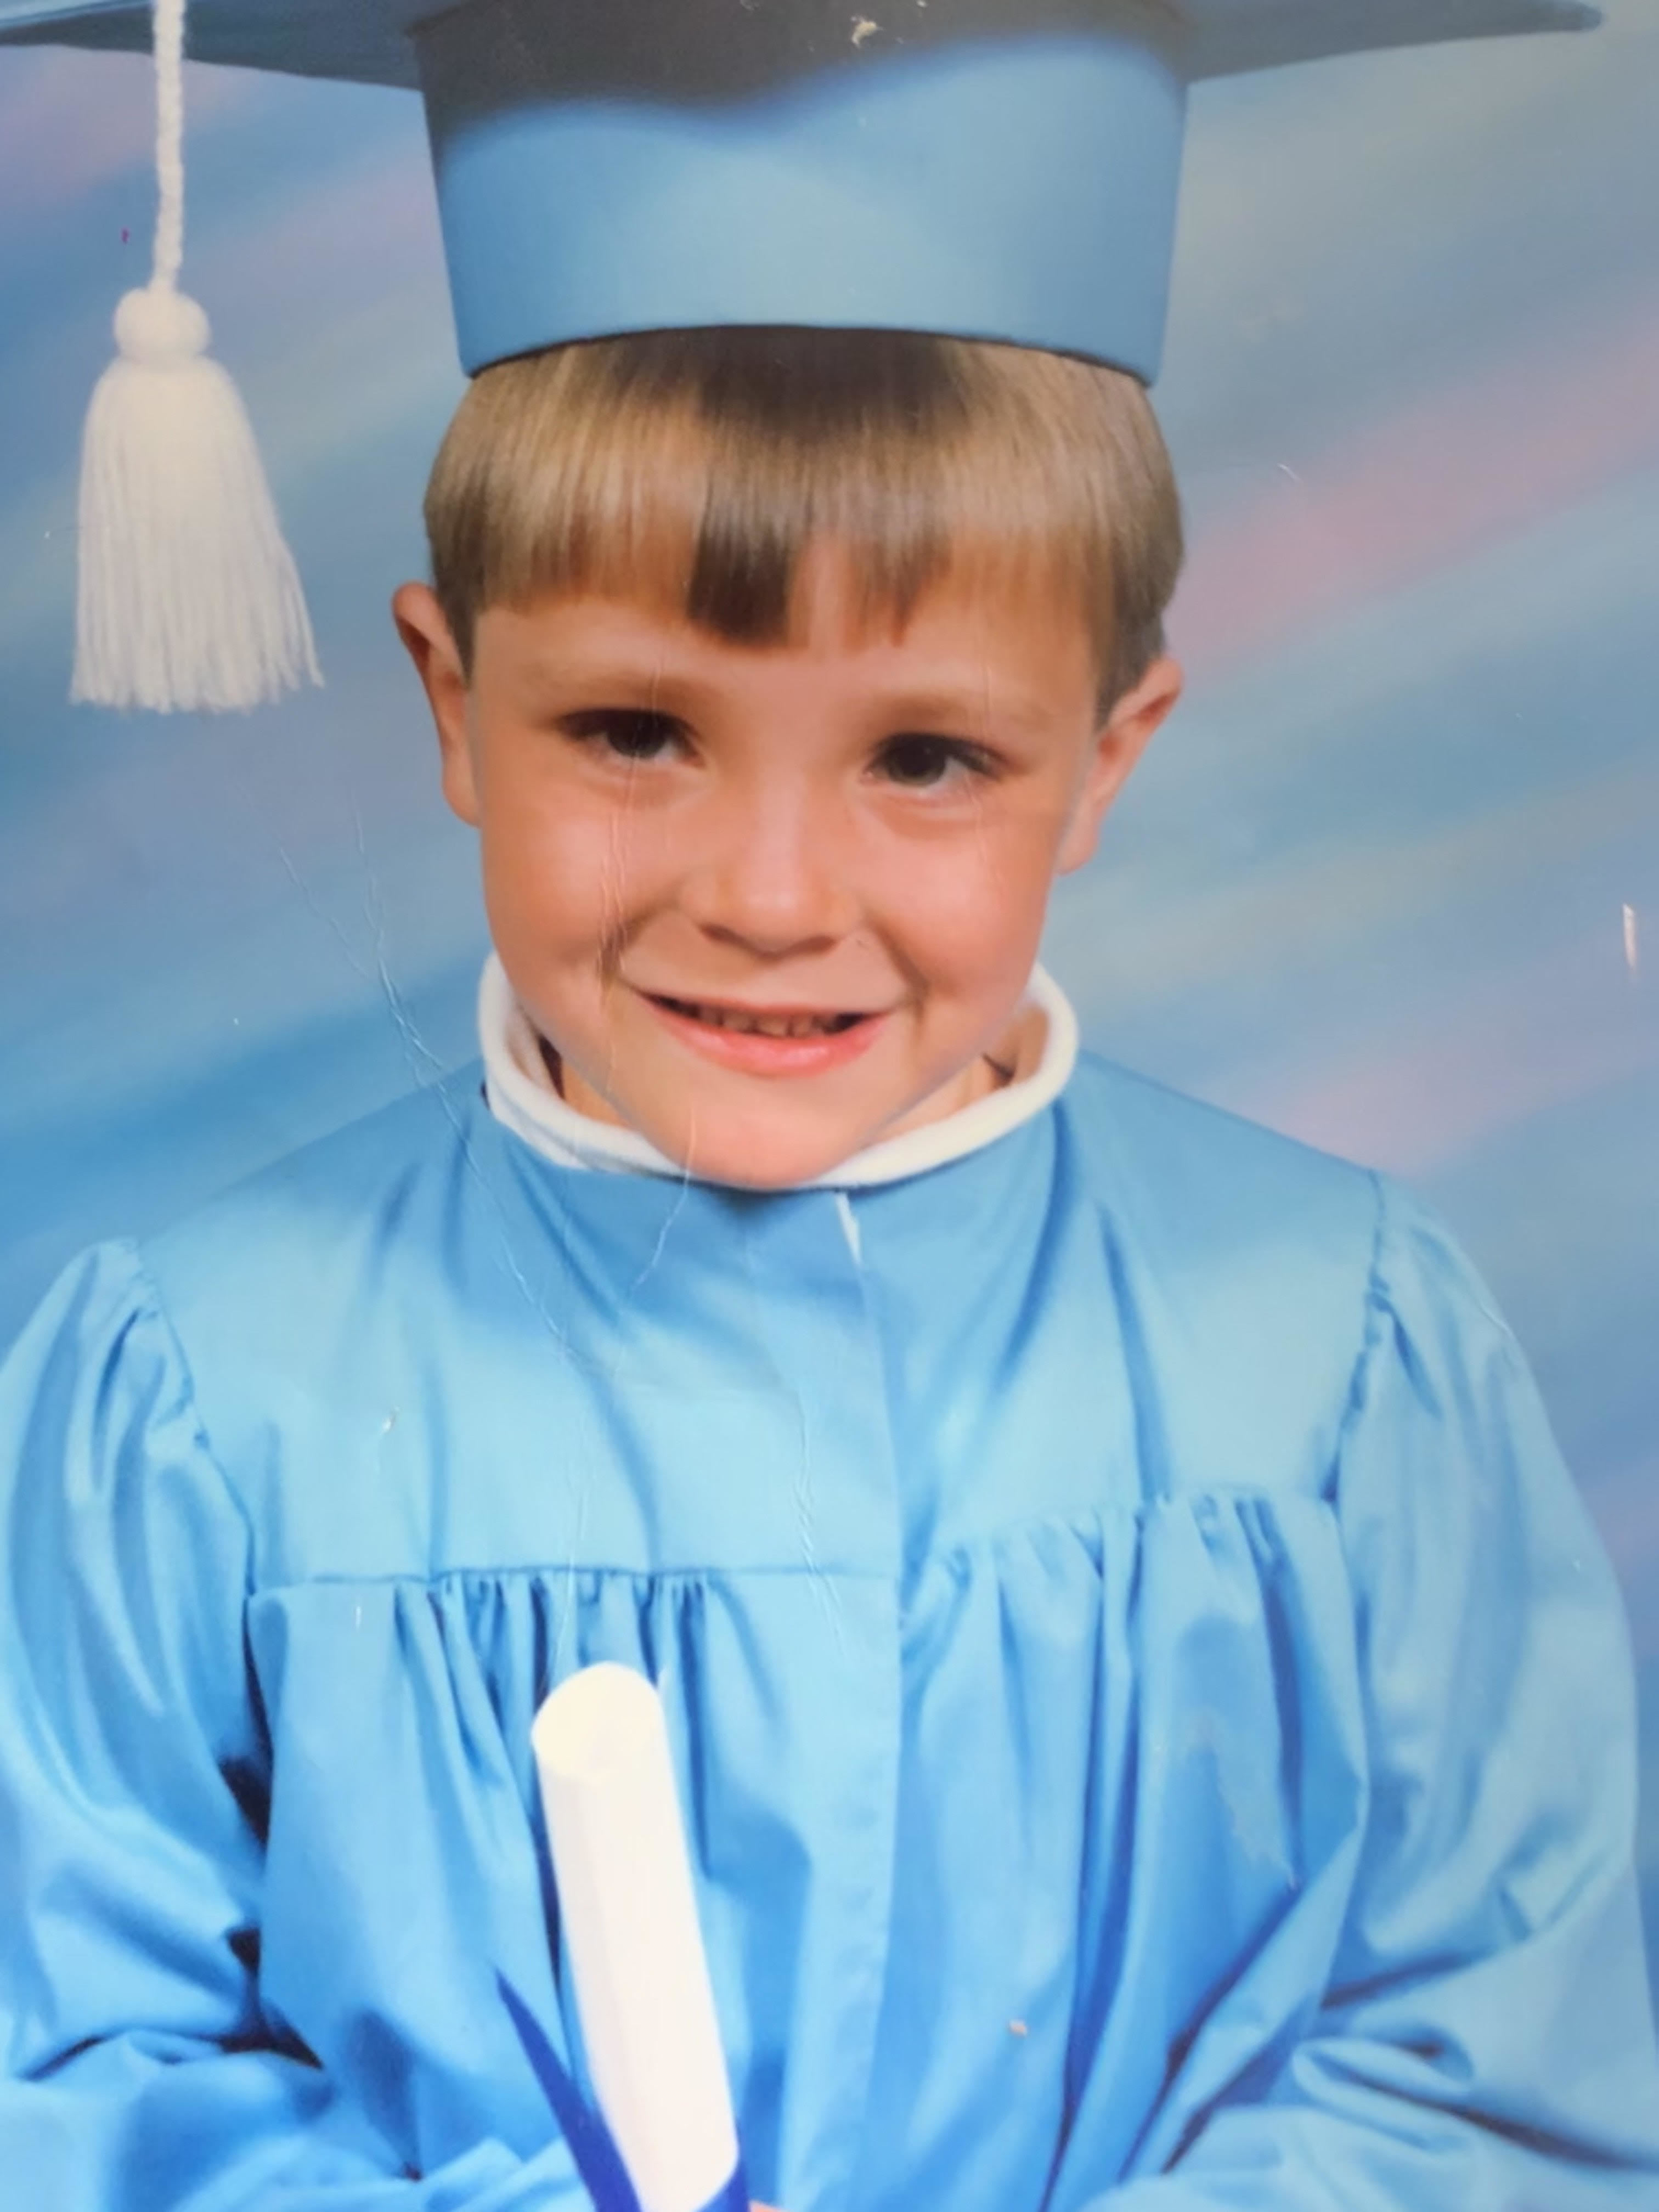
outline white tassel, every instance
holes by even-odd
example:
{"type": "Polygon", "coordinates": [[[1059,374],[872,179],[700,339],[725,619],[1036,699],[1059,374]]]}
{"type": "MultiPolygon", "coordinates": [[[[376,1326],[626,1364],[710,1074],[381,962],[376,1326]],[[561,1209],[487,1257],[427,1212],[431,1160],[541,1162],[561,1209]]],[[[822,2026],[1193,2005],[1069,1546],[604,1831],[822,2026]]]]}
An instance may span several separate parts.
{"type": "Polygon", "coordinates": [[[175,709],[246,709],[320,677],[301,587],[276,515],[246,415],[230,375],[205,354],[210,332],[204,311],[175,287],[182,255],[182,58],[184,0],[155,0],[159,204],[154,276],[149,287],[125,295],[114,318],[119,355],[98,383],[88,413],[82,451],[76,659],[70,697],[107,706],[175,709]]]}
{"type": "Polygon", "coordinates": [[[106,705],[161,709],[246,709],[320,676],[298,573],[284,543],[247,417],[230,375],[206,355],[209,322],[197,302],[164,285],[127,294],[115,317],[120,355],[98,382],[88,417],[82,457],[76,657],[71,698],[106,705]]]}

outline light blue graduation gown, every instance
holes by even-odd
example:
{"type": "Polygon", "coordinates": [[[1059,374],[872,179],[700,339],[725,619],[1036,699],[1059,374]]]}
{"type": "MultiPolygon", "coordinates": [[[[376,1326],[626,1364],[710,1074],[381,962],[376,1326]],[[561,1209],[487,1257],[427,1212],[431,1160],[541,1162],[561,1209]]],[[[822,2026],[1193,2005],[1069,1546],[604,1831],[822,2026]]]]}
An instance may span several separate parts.
{"type": "Polygon", "coordinates": [[[757,1195],[553,1167],[491,1121],[472,1076],[416,1097],[273,1170],[143,1249],[103,1248],[63,1277],[0,1379],[4,1555],[0,1608],[1,2196],[30,2212],[521,2212],[580,2197],[494,1988],[501,1967],[562,2038],[556,1909],[539,1850],[528,1726],[552,1682],[602,1657],[657,1677],[670,1709],[719,2006],[754,2192],[794,2212],[1625,2212],[1659,2203],[1659,2094],[1630,1866],[1633,1790],[1631,1675],[1616,1595],[1510,1336],[1435,1223],[1377,1181],[1085,1060],[1058,1104],[971,1157],[873,1190],[757,1195]]]}

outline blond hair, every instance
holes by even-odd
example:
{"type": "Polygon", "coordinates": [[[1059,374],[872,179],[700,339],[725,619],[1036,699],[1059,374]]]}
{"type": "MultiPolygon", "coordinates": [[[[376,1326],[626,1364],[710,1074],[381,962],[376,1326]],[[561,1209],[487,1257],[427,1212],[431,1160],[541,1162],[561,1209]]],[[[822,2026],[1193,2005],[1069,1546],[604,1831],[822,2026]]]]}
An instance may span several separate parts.
{"type": "Polygon", "coordinates": [[[477,617],[492,605],[525,606],[543,594],[586,592],[648,599],[736,642],[775,643],[789,636],[797,568],[809,542],[831,541],[848,554],[866,624],[884,617],[900,630],[926,590],[963,574],[999,587],[1073,592],[1094,641],[1103,702],[1132,687],[1163,648],[1163,619],[1182,559],[1180,507],[1165,447],[1144,391],[1125,374],[1043,352],[902,332],[723,329],[641,334],[565,347],[498,364],[478,375],[461,403],[435,462],[424,507],[435,591],[469,673],[477,617]]]}

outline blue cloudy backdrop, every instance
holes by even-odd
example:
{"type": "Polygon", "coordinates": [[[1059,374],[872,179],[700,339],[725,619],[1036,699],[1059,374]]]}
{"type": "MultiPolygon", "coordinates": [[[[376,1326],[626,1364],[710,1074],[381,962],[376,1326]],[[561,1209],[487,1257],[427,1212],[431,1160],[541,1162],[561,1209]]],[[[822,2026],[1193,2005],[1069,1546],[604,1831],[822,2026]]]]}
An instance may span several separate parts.
{"type": "MultiPolygon", "coordinates": [[[[1116,817],[1098,860],[1057,902],[1049,954],[1102,1048],[1316,1141],[1403,1170],[1443,1206],[1496,1285],[1535,1359],[1560,1432],[1625,1579],[1643,1675],[1648,1923],[1659,1935],[1659,0],[1613,0],[1601,33],[1342,62],[1206,88],[1199,96],[1163,414],[1186,486],[1194,551],[1175,627],[1194,678],[1190,701],[1116,817]]],[[[422,564],[417,505],[426,465],[458,389],[420,115],[405,95],[195,70],[190,85],[191,282],[254,415],[317,617],[327,690],[246,720],[135,720],[67,708],[78,426],[119,289],[143,276],[152,204],[148,68],[131,58],[12,52],[0,65],[0,1341],[71,1249],[96,1234],[146,1229],[234,1176],[466,1055],[482,928],[470,842],[441,811],[422,713],[384,612],[390,589],[422,564]]]]}

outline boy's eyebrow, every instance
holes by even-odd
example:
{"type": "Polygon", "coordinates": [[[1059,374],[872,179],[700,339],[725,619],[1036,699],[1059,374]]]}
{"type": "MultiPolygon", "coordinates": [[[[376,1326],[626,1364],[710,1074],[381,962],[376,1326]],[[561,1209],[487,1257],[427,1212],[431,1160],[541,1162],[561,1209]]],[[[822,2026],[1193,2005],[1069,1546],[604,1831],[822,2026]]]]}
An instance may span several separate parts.
{"type": "MultiPolygon", "coordinates": [[[[549,653],[527,657],[520,665],[526,692],[556,691],[573,684],[672,714],[678,708],[695,709],[701,702],[720,696],[720,681],[694,668],[655,657],[649,662],[625,655],[549,653]]],[[[987,723],[1034,734],[1053,726],[1054,708],[1038,698],[1006,690],[994,699],[982,674],[961,678],[895,684],[890,690],[872,686],[870,702],[883,720],[918,731],[940,726],[983,727],[987,723]]]]}
{"type": "Polygon", "coordinates": [[[884,713],[893,720],[922,729],[936,724],[982,726],[991,720],[1000,726],[1034,732],[1052,726],[1054,710],[1036,700],[1006,692],[994,699],[986,682],[900,689],[883,698],[884,713]]]}
{"type": "Polygon", "coordinates": [[[550,649],[544,653],[522,656],[514,672],[516,681],[526,693],[556,692],[574,685],[601,692],[607,691],[643,701],[666,690],[702,689],[680,672],[665,669],[659,659],[647,660],[643,656],[586,655],[550,649]]]}

